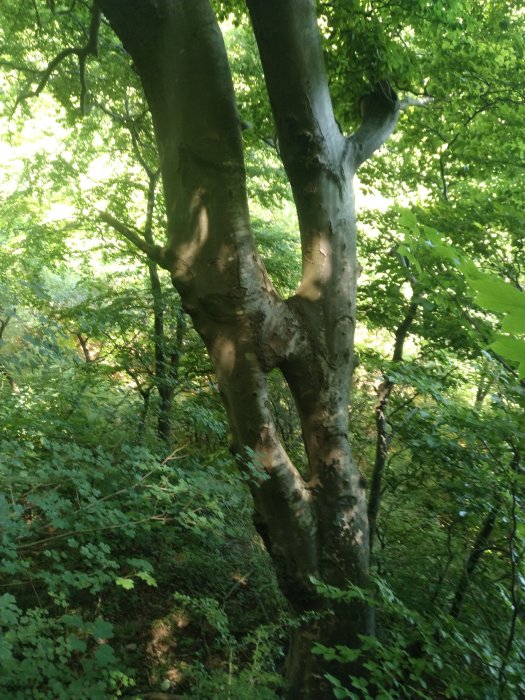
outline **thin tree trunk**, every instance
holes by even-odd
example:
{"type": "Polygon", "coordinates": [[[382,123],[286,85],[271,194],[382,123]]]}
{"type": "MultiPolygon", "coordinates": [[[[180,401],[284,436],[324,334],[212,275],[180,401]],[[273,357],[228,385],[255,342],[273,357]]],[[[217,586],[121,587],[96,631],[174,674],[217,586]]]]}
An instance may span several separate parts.
{"type": "Polygon", "coordinates": [[[139,388],[139,392],[142,398],[143,402],[142,409],[140,413],[139,424],[139,435],[143,436],[145,432],[147,419],[149,408],[151,392],[151,387],[148,387],[146,390],[139,388]]]}
{"type": "Polygon", "coordinates": [[[153,300],[153,336],[155,363],[154,373],[155,377],[155,383],[159,396],[159,410],[157,422],[157,431],[160,439],[169,444],[171,439],[171,411],[174,393],[174,387],[170,363],[166,353],[168,341],[165,334],[164,321],[164,299],[156,263],[148,259],[147,263],[153,300]]]}
{"type": "MultiPolygon", "coordinates": [[[[374,466],[372,474],[368,506],[368,515],[370,536],[370,551],[372,551],[377,525],[377,519],[381,503],[383,474],[386,466],[391,439],[388,429],[387,409],[390,396],[394,387],[394,382],[385,376],[378,390],[378,403],[375,410],[376,432],[376,446],[374,466]]],[[[392,362],[402,362],[405,341],[416,316],[419,305],[415,302],[411,302],[403,320],[395,332],[395,344],[392,358],[392,362]]]]}
{"type": "MultiPolygon", "coordinates": [[[[174,386],[171,380],[170,364],[167,355],[167,343],[164,324],[165,303],[157,263],[148,257],[147,264],[153,303],[153,336],[155,363],[155,382],[159,397],[159,409],[157,423],[157,431],[159,438],[169,445],[171,441],[171,411],[174,392],[174,386]]],[[[153,217],[155,202],[155,194],[160,172],[153,172],[148,169],[146,170],[149,180],[147,203],[146,222],[144,230],[144,239],[149,245],[153,245],[153,217]]]]}
{"type": "MultiPolygon", "coordinates": [[[[9,384],[12,393],[17,394],[21,391],[20,390],[14,378],[3,362],[0,361],[0,374],[3,374],[6,378],[9,384]]],[[[0,340],[2,340],[3,336],[8,324],[11,319],[11,316],[7,316],[5,320],[0,318],[0,340]]]]}
{"type": "Polygon", "coordinates": [[[458,618],[466,595],[471,577],[478,564],[481,557],[485,551],[495,526],[498,510],[495,506],[489,512],[485,518],[482,525],[479,530],[474,543],[471,549],[464,568],[457,585],[456,590],[450,609],[450,615],[456,619],[458,618]]]}
{"type": "Polygon", "coordinates": [[[153,372],[155,384],[159,397],[159,407],[157,421],[157,434],[165,443],[170,444],[172,419],[171,413],[184,337],[185,328],[183,311],[178,312],[174,345],[170,349],[170,343],[165,332],[165,301],[158,269],[159,261],[158,257],[151,254],[151,250],[158,248],[154,243],[153,234],[153,218],[155,202],[155,194],[160,172],[151,170],[136,149],[137,156],[149,179],[147,202],[146,223],[142,235],[135,230],[130,229],[123,223],[106,212],[101,214],[101,219],[112,226],[115,230],[126,238],[147,255],[147,266],[152,296],[153,322],[153,339],[155,363],[153,372]]]}
{"type": "Polygon", "coordinates": [[[88,340],[89,340],[88,336],[84,336],[80,333],[77,333],[76,336],[79,342],[86,364],[89,364],[93,362],[93,359],[90,352],[88,344],[88,340]]]}
{"type": "MultiPolygon", "coordinates": [[[[479,530],[474,543],[470,551],[463,570],[457,585],[455,594],[450,609],[450,615],[456,619],[459,617],[463,603],[469,587],[470,580],[482,556],[486,550],[497,521],[497,517],[501,507],[501,494],[497,494],[494,503],[485,518],[479,530]]],[[[511,464],[511,468],[514,474],[518,474],[520,469],[520,452],[513,446],[513,456],[511,464]]],[[[512,481],[513,508],[515,504],[514,500],[515,496],[514,490],[515,486],[512,481]]],[[[512,557],[512,542],[511,545],[511,568],[513,564],[512,557]]],[[[480,404],[476,397],[476,405],[480,404]]]]}
{"type": "Polygon", "coordinates": [[[3,363],[0,362],[0,374],[3,374],[6,378],[9,384],[12,393],[19,394],[20,392],[19,386],[17,384],[12,375],[8,370],[3,363]]]}
{"type": "Polygon", "coordinates": [[[520,562],[519,543],[521,539],[518,534],[518,510],[520,506],[520,497],[518,493],[518,482],[517,478],[520,471],[520,452],[514,447],[514,454],[513,467],[515,471],[515,475],[511,483],[511,526],[508,543],[508,549],[510,568],[510,584],[509,591],[512,608],[508,633],[501,657],[500,666],[498,675],[499,685],[499,698],[505,698],[505,687],[507,682],[506,671],[518,628],[518,619],[523,610],[523,600],[520,591],[523,582],[520,570],[520,562]]]}

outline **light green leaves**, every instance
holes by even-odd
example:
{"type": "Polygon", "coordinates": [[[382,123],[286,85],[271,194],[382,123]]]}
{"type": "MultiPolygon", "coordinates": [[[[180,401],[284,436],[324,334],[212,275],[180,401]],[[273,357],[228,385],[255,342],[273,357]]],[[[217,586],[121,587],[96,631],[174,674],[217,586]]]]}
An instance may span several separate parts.
{"type": "Polygon", "coordinates": [[[509,360],[518,364],[518,371],[520,378],[525,378],[525,338],[518,336],[525,336],[525,293],[491,274],[481,272],[477,278],[467,277],[468,285],[476,291],[475,300],[479,306],[497,314],[505,314],[501,323],[501,329],[503,333],[496,334],[495,339],[489,346],[494,352],[509,360]]]}
{"type": "MultiPolygon", "coordinates": [[[[137,578],[145,582],[149,586],[157,587],[157,583],[153,576],[149,572],[145,571],[138,571],[133,575],[137,578]]],[[[115,580],[115,584],[121,587],[126,590],[132,590],[135,586],[135,582],[132,577],[117,577],[115,580]]]]}
{"type": "Polygon", "coordinates": [[[502,335],[497,335],[495,341],[489,346],[494,352],[511,361],[518,363],[518,370],[520,378],[525,378],[525,342],[523,339],[502,335]]]}
{"type": "Polygon", "coordinates": [[[130,590],[134,588],[134,583],[133,579],[124,577],[117,577],[115,580],[116,585],[120,586],[126,590],[130,590]]]}
{"type": "MultiPolygon", "coordinates": [[[[500,332],[495,333],[493,341],[487,346],[504,360],[517,365],[519,379],[525,378],[525,293],[512,284],[499,277],[495,273],[479,270],[475,262],[446,242],[438,231],[427,226],[420,225],[414,213],[403,209],[398,218],[399,228],[405,232],[405,241],[398,249],[398,254],[406,258],[418,273],[422,273],[438,260],[463,277],[476,305],[489,314],[496,315],[500,320],[500,332]]],[[[439,286],[439,271],[433,275],[439,286]]]]}
{"type": "Polygon", "coordinates": [[[475,301],[481,306],[491,311],[508,313],[516,315],[516,319],[521,321],[516,332],[525,333],[525,294],[513,286],[505,282],[493,274],[487,273],[478,273],[477,277],[469,276],[469,284],[472,289],[476,291],[475,301]]]}

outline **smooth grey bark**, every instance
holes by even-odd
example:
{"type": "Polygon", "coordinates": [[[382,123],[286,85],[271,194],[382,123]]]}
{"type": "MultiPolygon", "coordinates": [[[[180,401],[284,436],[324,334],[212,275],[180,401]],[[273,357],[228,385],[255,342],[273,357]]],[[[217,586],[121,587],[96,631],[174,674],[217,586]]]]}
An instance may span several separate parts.
{"type": "Polygon", "coordinates": [[[348,433],[348,403],[352,369],[357,267],[355,218],[352,180],[358,165],[376,149],[395,127],[399,105],[387,83],[379,86],[362,101],[363,126],[350,138],[343,137],[334,117],[325,73],[314,0],[249,0],[248,5],[262,61],[283,159],[297,208],[302,246],[302,279],[297,293],[288,301],[278,297],[256,250],[249,219],[240,124],[222,35],[208,0],[100,0],[101,8],[132,57],[151,109],[159,153],[168,221],[167,245],[162,248],[138,236],[137,246],[157,262],[167,268],[197,331],[207,345],[230,424],[236,452],[253,451],[266,476],[250,480],[256,525],[269,549],[282,590],[296,616],[313,609],[326,614],[312,623],[303,621],[293,632],[287,662],[288,698],[306,700],[332,698],[332,690],[322,676],[327,669],[311,651],[312,643],[358,645],[358,635],[373,633],[372,613],[364,602],[343,606],[333,615],[311,581],[314,577],[332,585],[368,585],[369,538],[364,484],[352,457],[348,433]],[[281,368],[296,401],[308,460],[308,473],[304,478],[288,457],[272,420],[266,375],[273,367],[281,368]]]}

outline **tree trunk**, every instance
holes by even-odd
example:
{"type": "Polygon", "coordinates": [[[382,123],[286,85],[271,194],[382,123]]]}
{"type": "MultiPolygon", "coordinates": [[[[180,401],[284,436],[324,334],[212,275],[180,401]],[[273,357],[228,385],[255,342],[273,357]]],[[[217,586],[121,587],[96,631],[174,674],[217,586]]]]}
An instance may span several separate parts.
{"type": "MultiPolygon", "coordinates": [[[[169,445],[171,441],[171,411],[174,393],[174,383],[172,379],[171,367],[167,353],[167,339],[165,335],[164,318],[165,306],[163,293],[157,263],[148,257],[147,264],[153,303],[153,319],[155,367],[154,371],[156,387],[159,395],[159,406],[157,422],[157,433],[159,438],[169,445]]],[[[149,180],[147,203],[146,223],[144,231],[144,239],[148,245],[153,245],[153,217],[155,201],[155,193],[160,172],[152,172],[148,168],[147,172],[149,180]]]]}
{"type": "MultiPolygon", "coordinates": [[[[176,332],[173,345],[166,336],[164,319],[165,311],[165,301],[158,269],[159,260],[150,252],[156,248],[153,237],[153,218],[156,192],[160,171],[152,171],[136,148],[137,158],[143,167],[149,180],[147,200],[146,221],[142,237],[138,232],[131,229],[107,212],[101,213],[101,220],[112,226],[115,230],[148,255],[147,264],[152,296],[153,323],[154,367],[154,382],[159,395],[159,406],[157,420],[157,436],[168,445],[171,443],[171,431],[172,421],[171,414],[185,330],[184,314],[181,310],[177,315],[176,332]]],[[[145,403],[145,416],[149,404],[145,403]]]]}
{"type": "Polygon", "coordinates": [[[486,549],[495,526],[498,511],[497,507],[493,507],[486,516],[477,534],[476,539],[469,553],[468,557],[456,588],[455,594],[451,605],[449,614],[455,619],[459,617],[471,578],[480,560],[486,549]]]}
{"type": "MultiPolygon", "coordinates": [[[[0,363],[0,374],[6,377],[10,387],[12,393],[17,394],[20,392],[18,385],[16,383],[14,378],[11,373],[7,368],[1,360],[0,363]]],[[[11,317],[7,316],[5,320],[0,318],[0,342],[3,338],[3,335],[10,321],[11,317]]]]}
{"type": "Polygon", "coordinates": [[[353,136],[344,138],[334,118],[324,70],[314,0],[250,0],[248,4],[262,60],[283,159],[297,208],[303,252],[301,285],[294,297],[283,301],[274,290],[255,247],[249,220],[240,125],[223,38],[208,0],[101,0],[100,5],[134,61],[151,109],[159,152],[168,220],[168,240],[164,249],[144,241],[141,248],[168,270],[195,327],[208,348],[231,427],[235,449],[245,460],[255,507],[255,523],[270,552],[283,592],[298,620],[305,611],[316,610],[322,617],[309,622],[303,620],[292,634],[286,668],[290,699],[312,700],[334,697],[323,676],[329,668],[310,652],[313,643],[359,645],[359,634],[373,633],[372,613],[362,600],[329,613],[329,604],[317,591],[312,578],[343,588],[348,581],[363,587],[368,585],[369,539],[364,485],[352,457],[348,434],[348,406],[355,319],[356,237],[352,180],[357,168],[393,130],[399,109],[395,94],[384,83],[362,101],[363,124],[353,136]],[[291,461],[281,443],[271,415],[266,374],[280,367],[296,401],[308,460],[308,474],[303,477],[291,461]]]}
{"type": "MultiPolygon", "coordinates": [[[[376,446],[374,466],[372,473],[368,507],[370,549],[372,553],[377,526],[377,520],[381,503],[383,475],[386,467],[391,440],[391,435],[388,430],[388,423],[387,410],[390,397],[395,383],[385,375],[378,389],[378,403],[375,410],[376,430],[376,446]]],[[[395,333],[395,341],[392,362],[402,362],[405,341],[415,319],[419,304],[413,301],[409,305],[404,317],[395,333]]]]}

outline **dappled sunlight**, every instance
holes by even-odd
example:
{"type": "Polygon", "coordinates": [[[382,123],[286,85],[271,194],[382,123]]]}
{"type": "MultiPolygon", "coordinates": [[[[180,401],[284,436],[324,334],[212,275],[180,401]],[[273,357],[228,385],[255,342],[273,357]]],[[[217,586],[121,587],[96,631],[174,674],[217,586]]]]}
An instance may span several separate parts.
{"type": "Polygon", "coordinates": [[[214,365],[220,377],[232,375],[231,374],[235,366],[236,358],[236,350],[235,343],[230,339],[220,335],[215,342],[212,351],[214,365]]]}
{"type": "MultiPolygon", "coordinates": [[[[373,351],[386,358],[390,357],[393,352],[395,344],[395,338],[393,333],[385,329],[369,328],[364,324],[360,323],[356,326],[355,337],[355,343],[357,351],[373,351]]],[[[404,356],[406,360],[416,358],[421,350],[421,344],[415,336],[410,335],[405,339],[404,350],[404,356]]]]}
{"type": "Polygon", "coordinates": [[[311,3],[252,0],[248,3],[172,2],[160,16],[141,0],[85,2],[3,0],[0,14],[0,494],[0,698],[199,698],[203,700],[332,700],[337,697],[525,699],[523,615],[523,418],[525,363],[523,87],[518,78],[522,62],[525,12],[501,2],[311,3]]]}
{"type": "Polygon", "coordinates": [[[303,270],[302,279],[297,294],[309,301],[316,301],[320,299],[322,295],[324,285],[329,281],[332,273],[332,250],[331,245],[327,238],[323,233],[319,233],[314,239],[308,251],[304,253],[303,260],[303,270]]]}
{"type": "Polygon", "coordinates": [[[171,685],[175,686],[183,679],[184,664],[179,657],[179,647],[189,635],[188,629],[192,623],[189,614],[181,609],[176,609],[164,618],[154,621],[150,631],[150,637],[146,647],[146,653],[149,660],[155,670],[162,669],[162,676],[169,681],[171,685]]]}
{"type": "Polygon", "coordinates": [[[194,265],[199,254],[208,240],[209,234],[209,217],[208,212],[203,202],[205,194],[205,190],[201,188],[197,188],[192,196],[189,208],[190,224],[190,240],[179,243],[177,247],[177,255],[185,264],[189,268],[194,265]]]}
{"type": "Polygon", "coordinates": [[[225,273],[231,265],[231,263],[235,262],[237,258],[237,254],[232,247],[226,243],[223,243],[220,247],[218,252],[217,259],[217,268],[221,273],[225,273]]]}

